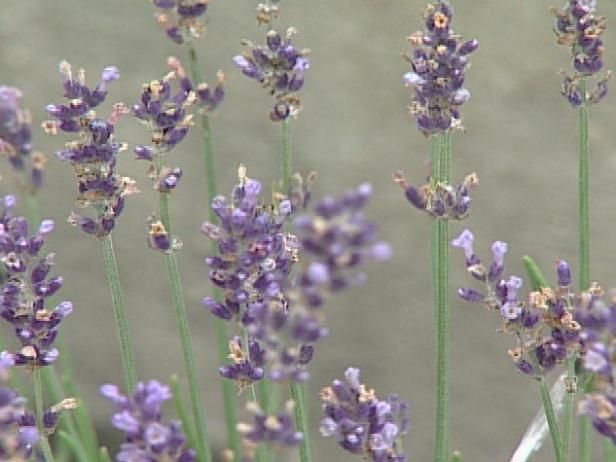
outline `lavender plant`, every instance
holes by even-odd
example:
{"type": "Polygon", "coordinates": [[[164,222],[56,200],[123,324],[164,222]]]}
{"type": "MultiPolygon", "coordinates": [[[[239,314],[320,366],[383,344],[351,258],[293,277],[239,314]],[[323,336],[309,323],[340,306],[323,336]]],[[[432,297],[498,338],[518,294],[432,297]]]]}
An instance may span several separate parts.
{"type": "MultiPolygon", "coordinates": [[[[249,177],[243,163],[238,170],[238,181],[228,197],[218,195],[210,120],[228,91],[221,70],[213,87],[202,81],[195,43],[205,32],[203,16],[209,6],[206,0],[153,0],[157,19],[171,41],[187,49],[191,72],[187,73],[178,58],[168,58],[169,74],[145,84],[137,103],[130,109],[118,102],[105,120],[94,112],[106,101],[109,85],[120,76],[115,66],[105,68],[96,87],[87,86],[83,69],[74,74],[68,62],[60,63],[66,102],[45,107],[53,119],[42,124],[47,133],[74,135],[55,156],[72,165],[77,181],[77,213],[71,213],[68,222],[101,241],[119,336],[127,393],[108,383],[99,390],[116,408],[110,423],[126,437],[113,459],[119,462],[212,462],[214,447],[206,430],[206,415],[188,320],[188,308],[176,258],[183,244],[171,220],[170,201],[185,173],[174,158],[191,132],[195,117],[200,119],[210,210],[201,230],[212,243],[206,259],[210,286],[202,303],[216,318],[222,380],[228,441],[222,458],[235,462],[275,462],[278,452],[298,449],[300,462],[313,462],[308,414],[310,365],[319,355],[319,344],[330,335],[327,318],[338,293],[365,282],[364,264],[390,259],[393,249],[380,239],[378,224],[367,217],[366,208],[373,191],[370,182],[311,204],[314,173],[305,177],[293,171],[290,124],[303,107],[300,96],[310,64],[307,49],[298,49],[292,40],[297,30],[274,27],[282,14],[280,0],[269,0],[256,6],[257,23],[268,28],[263,46],[243,41],[248,50],[232,59],[243,75],[258,82],[273,99],[269,120],[282,126],[281,178],[266,195],[264,183],[249,177]],[[191,399],[185,402],[178,376],[171,377],[171,388],[155,380],[139,383],[111,236],[128,196],[137,192],[136,181],[117,173],[118,155],[129,146],[114,139],[118,125],[129,112],[149,129],[149,140],[133,143],[137,160],[148,164],[146,173],[158,195],[159,209],[147,219],[147,244],[165,258],[191,399]],[[163,404],[173,398],[180,421],[163,419],[163,404]],[[249,412],[238,424],[238,403],[249,412]],[[282,384],[290,388],[282,403],[282,384]]],[[[606,98],[610,72],[596,79],[593,90],[586,88],[603,68],[605,19],[596,13],[597,0],[568,0],[563,8],[555,11],[557,42],[570,48],[573,74],[563,74],[562,94],[579,113],[579,290],[575,289],[568,261],[557,260],[555,284],[549,284],[531,258],[525,256],[528,278],[507,274],[504,261],[509,247],[503,240],[492,243],[492,260],[484,262],[474,251],[474,235],[466,229],[450,242],[448,221],[467,219],[478,175],[470,172],[457,184],[451,183],[452,133],[463,128],[460,109],[471,95],[464,86],[470,55],[478,48],[478,40],[463,41],[452,29],[453,9],[446,0],[437,0],[424,9],[424,29],[408,37],[413,50],[405,57],[411,68],[402,79],[412,93],[409,110],[421,134],[431,139],[431,155],[424,185],[413,186],[400,171],[393,175],[410,204],[432,217],[431,260],[436,332],[436,419],[434,461],[460,461],[462,455],[449,449],[449,244],[462,250],[467,271],[479,286],[458,289],[459,298],[499,312],[500,331],[514,339],[508,353],[518,372],[538,382],[556,462],[590,461],[588,421],[606,441],[605,462],[616,461],[616,390],[614,380],[616,308],[598,283],[591,282],[589,255],[589,173],[588,108],[606,98]],[[560,423],[548,386],[549,375],[564,367],[564,417],[560,423]],[[581,417],[579,459],[572,457],[571,441],[578,386],[585,393],[576,406],[581,417]]],[[[0,317],[16,336],[16,346],[0,352],[0,460],[111,461],[108,450],[99,446],[82,415],[60,417],[79,402],[67,396],[55,375],[43,384],[40,372],[51,369],[63,350],[56,345],[59,327],[72,311],[72,303],[52,301],[64,280],[52,274],[54,255],[43,253],[43,246],[55,223],[49,219],[39,223],[34,201],[30,201],[29,221],[15,212],[16,197],[7,194],[0,212],[0,317]],[[8,381],[8,369],[33,372],[35,413],[27,408],[23,390],[12,389],[8,381]]],[[[376,462],[406,462],[401,439],[408,429],[408,404],[395,394],[384,399],[361,383],[359,368],[348,368],[343,377],[321,391],[323,414],[319,433],[334,438],[346,452],[376,462]]],[[[43,156],[33,152],[30,114],[20,106],[21,91],[0,85],[0,152],[8,155],[13,174],[20,177],[19,192],[31,199],[42,186],[43,156]]]]}
{"type": "Polygon", "coordinates": [[[447,1],[437,1],[426,6],[423,15],[425,23],[424,30],[413,33],[407,39],[414,49],[406,58],[412,69],[404,75],[403,81],[412,91],[412,100],[408,111],[416,120],[417,127],[423,135],[432,139],[430,167],[427,183],[418,189],[408,185],[401,172],[394,174],[394,181],[402,186],[409,201],[417,208],[430,214],[433,218],[431,249],[433,290],[436,332],[436,362],[437,380],[435,462],[444,462],[449,459],[449,292],[449,259],[448,254],[449,218],[460,219],[467,217],[470,205],[469,189],[478,183],[476,174],[469,174],[459,186],[451,186],[451,136],[453,130],[464,130],[461,122],[460,107],[470,98],[470,92],[464,88],[465,72],[468,66],[468,56],[478,48],[478,41],[474,39],[462,43],[460,36],[454,33],[452,26],[453,10],[447,1]]]}

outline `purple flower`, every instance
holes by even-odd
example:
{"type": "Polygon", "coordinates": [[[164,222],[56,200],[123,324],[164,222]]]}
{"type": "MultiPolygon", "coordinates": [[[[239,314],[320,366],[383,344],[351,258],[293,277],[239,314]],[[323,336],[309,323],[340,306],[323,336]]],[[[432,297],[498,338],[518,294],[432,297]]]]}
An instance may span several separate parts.
{"type": "Polygon", "coordinates": [[[50,275],[54,262],[54,253],[42,254],[42,248],[47,236],[53,229],[53,221],[44,220],[35,234],[29,236],[27,219],[20,217],[6,217],[6,209],[0,224],[0,260],[3,266],[5,277],[1,285],[2,295],[0,299],[0,317],[12,327],[17,338],[21,345],[20,349],[11,354],[14,364],[30,367],[39,367],[49,365],[57,359],[59,352],[53,345],[60,325],[64,318],[72,313],[72,303],[66,301],[61,302],[52,309],[45,306],[48,299],[56,294],[63,284],[63,277],[50,275]]]}
{"type": "Polygon", "coordinates": [[[393,174],[394,182],[398,184],[404,191],[406,197],[409,202],[418,209],[426,212],[434,217],[461,220],[467,217],[469,213],[471,204],[470,191],[479,184],[478,176],[474,173],[467,175],[462,182],[454,186],[445,183],[437,182],[430,176],[426,179],[426,183],[420,187],[416,187],[408,183],[404,176],[403,172],[399,171],[393,174]]]}
{"type": "Polygon", "coordinates": [[[274,107],[270,112],[270,119],[275,122],[284,120],[291,116],[296,117],[301,108],[301,102],[299,96],[299,90],[304,86],[305,72],[311,66],[307,57],[309,50],[298,50],[292,43],[291,38],[298,32],[293,28],[289,28],[283,40],[279,32],[271,30],[267,33],[265,46],[255,45],[248,41],[244,41],[251,51],[233,57],[233,62],[244,75],[259,82],[275,99],[274,107]]]}
{"type": "Polygon", "coordinates": [[[516,345],[508,351],[516,366],[522,373],[535,376],[547,373],[570,354],[576,355],[584,350],[589,337],[581,331],[583,324],[582,318],[589,319],[588,310],[579,308],[580,297],[570,291],[570,287],[561,283],[570,282],[570,273],[566,279],[564,273],[568,265],[563,261],[557,262],[557,271],[559,286],[557,290],[546,288],[531,292],[524,298],[519,293],[523,285],[522,279],[515,276],[501,277],[504,271],[504,257],[507,251],[507,244],[501,241],[494,242],[492,246],[493,260],[489,268],[485,267],[478,256],[474,252],[473,245],[474,237],[468,229],[452,241],[452,246],[464,249],[467,271],[485,286],[483,291],[472,288],[459,288],[458,295],[464,300],[475,303],[480,303],[492,310],[497,310],[501,313],[502,324],[500,331],[515,337],[516,345]]]}
{"type": "Polygon", "coordinates": [[[81,69],[76,77],[72,74],[71,66],[64,60],[59,66],[63,79],[64,95],[68,100],[68,104],[48,104],[47,111],[55,120],[45,122],[44,127],[47,133],[54,135],[59,131],[75,134],[76,139],[66,143],[65,148],[56,152],[57,157],[61,160],[71,163],[76,173],[78,190],[77,203],[80,208],[91,207],[94,216],[89,217],[72,213],[69,218],[70,223],[80,227],[84,232],[100,237],[108,235],[115,226],[116,221],[124,208],[126,196],[138,192],[135,183],[131,178],[120,176],[115,170],[118,153],[126,149],[126,145],[116,141],[114,135],[115,125],[119,119],[128,110],[121,104],[116,104],[107,120],[97,118],[94,109],[106,99],[109,84],[120,76],[116,67],[108,67],[103,70],[100,81],[93,90],[85,84],[85,71],[81,69]]]}
{"type": "Polygon", "coordinates": [[[172,398],[171,389],[155,380],[147,382],[139,382],[131,396],[124,395],[115,384],[104,384],[99,391],[116,406],[116,412],[112,418],[112,425],[126,434],[126,439],[116,457],[116,461],[121,462],[143,461],[156,462],[192,462],[196,460],[196,454],[194,450],[187,448],[180,421],[163,422],[162,404],[172,398]]]}
{"type": "Polygon", "coordinates": [[[326,437],[335,437],[342,448],[349,452],[366,457],[375,462],[404,462],[406,458],[398,445],[397,438],[402,434],[406,433],[408,426],[408,404],[402,401],[395,395],[385,400],[378,399],[374,390],[368,388],[360,382],[359,369],[353,368],[348,368],[345,373],[345,380],[334,380],[331,386],[323,389],[320,396],[323,402],[323,410],[325,417],[321,420],[320,429],[321,434],[326,437]]]}
{"type": "Polygon", "coordinates": [[[268,444],[276,446],[282,449],[295,447],[303,440],[303,436],[301,432],[295,431],[294,424],[293,410],[295,405],[294,401],[288,401],[285,405],[284,409],[276,415],[266,415],[256,402],[251,402],[247,405],[247,409],[252,416],[252,421],[248,423],[243,422],[238,425],[238,431],[243,437],[248,447],[255,447],[260,444],[268,444]]]}
{"type": "Polygon", "coordinates": [[[5,154],[16,171],[25,172],[27,164],[29,168],[29,179],[27,187],[31,188],[35,191],[41,187],[46,158],[41,152],[33,152],[32,143],[31,117],[29,111],[19,106],[19,101],[23,95],[19,89],[6,86],[0,86],[0,154],[5,154]]]}
{"type": "Polygon", "coordinates": [[[204,34],[205,28],[200,18],[206,12],[208,4],[207,0],[152,0],[152,2],[158,10],[155,16],[158,23],[163,26],[169,39],[178,44],[182,44],[200,37],[204,34]]]}
{"type": "Polygon", "coordinates": [[[596,14],[596,0],[568,0],[567,4],[560,10],[553,8],[556,19],[555,31],[558,44],[571,48],[571,57],[574,70],[573,75],[564,74],[561,92],[573,108],[588,104],[595,104],[602,100],[607,94],[607,83],[611,76],[611,72],[607,72],[603,78],[599,80],[592,92],[583,92],[580,84],[581,80],[598,74],[603,67],[603,57],[604,49],[602,35],[606,28],[606,19],[596,14]]]}
{"type": "Polygon", "coordinates": [[[454,12],[447,1],[438,1],[427,6],[424,13],[425,30],[414,33],[408,39],[414,48],[410,55],[406,57],[411,66],[411,71],[406,73],[403,78],[404,83],[413,91],[413,97],[409,112],[416,118],[418,128],[424,135],[428,136],[456,128],[462,129],[460,117],[460,107],[470,98],[470,93],[463,87],[466,70],[468,66],[468,56],[478,48],[478,40],[462,42],[451,26],[454,12]]]}

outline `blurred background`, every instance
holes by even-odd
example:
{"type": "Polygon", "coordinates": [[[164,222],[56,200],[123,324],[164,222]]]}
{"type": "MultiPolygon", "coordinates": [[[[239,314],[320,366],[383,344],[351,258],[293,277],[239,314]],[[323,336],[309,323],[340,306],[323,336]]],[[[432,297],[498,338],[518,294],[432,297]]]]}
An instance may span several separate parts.
{"type": "MultiPolygon", "coordinates": [[[[395,250],[392,262],[371,268],[367,285],[338,297],[328,311],[332,335],[318,347],[312,370],[310,397],[315,461],[350,460],[354,457],[318,435],[319,408],[318,391],[350,366],[361,367],[366,383],[384,395],[396,391],[411,402],[412,427],[404,442],[411,461],[430,461],[433,442],[435,380],[429,254],[430,219],[412,208],[390,177],[399,168],[416,184],[423,180],[429,144],[406,113],[410,95],[400,79],[407,68],[399,53],[407,50],[406,36],[422,27],[420,13],[424,0],[346,0],[326,1],[284,0],[280,28],[293,25],[300,31],[294,42],[313,51],[303,96],[304,110],[292,125],[295,169],[320,172],[314,196],[341,191],[369,179],[376,191],[370,210],[395,250]]],[[[463,121],[469,132],[454,135],[454,179],[476,170],[480,178],[469,219],[452,224],[452,236],[467,226],[475,232],[477,253],[487,256],[494,239],[509,242],[508,270],[522,274],[521,256],[531,254],[551,277],[555,259],[565,258],[577,267],[576,113],[560,95],[559,69],[569,67],[569,50],[555,45],[549,0],[454,0],[454,29],[468,39],[475,37],[481,42],[466,78],[472,98],[463,108],[463,121]]],[[[57,273],[66,277],[61,297],[73,301],[76,309],[64,328],[83,394],[94,411],[99,428],[117,441],[118,433],[109,429],[110,408],[97,392],[101,382],[122,382],[118,349],[100,245],[65,222],[74,205],[75,187],[72,169],[52,156],[65,138],[48,138],[38,129],[47,103],[61,101],[61,86],[56,64],[63,59],[88,71],[89,83],[96,82],[104,65],[118,65],[122,78],[113,84],[103,115],[115,100],[130,104],[138,99],[142,83],[164,75],[170,54],[186,59],[186,50],[171,43],[153,19],[154,8],[147,0],[79,0],[45,1],[3,0],[0,18],[0,83],[22,88],[36,128],[35,147],[50,156],[41,198],[43,215],[59,223],[48,247],[57,252],[57,273]]],[[[461,450],[466,462],[506,461],[539,405],[538,387],[532,380],[517,373],[506,352],[513,342],[497,333],[498,315],[455,299],[453,288],[468,283],[461,253],[452,251],[452,406],[452,449],[461,450]]],[[[266,117],[273,102],[264,91],[233,68],[231,58],[242,50],[241,38],[263,43],[266,29],[256,27],[255,2],[246,0],[211,0],[206,37],[196,43],[205,79],[214,83],[217,68],[227,72],[227,98],[212,121],[220,192],[228,193],[235,181],[238,163],[246,163],[250,175],[268,184],[279,179],[280,128],[266,117]]],[[[183,371],[165,270],[160,256],[146,248],[145,219],[158,206],[142,163],[134,160],[130,151],[121,155],[119,171],[140,181],[142,194],[130,197],[114,234],[141,378],[167,380],[170,374],[183,371]]],[[[199,134],[197,128],[172,155],[185,174],[171,204],[175,230],[185,241],[180,260],[210,427],[217,451],[225,445],[212,316],[199,303],[210,291],[203,262],[210,243],[198,232],[208,208],[199,134]]],[[[616,110],[613,94],[591,110],[591,278],[608,287],[616,286],[614,238],[616,157],[614,153],[616,110]]],[[[134,145],[148,139],[146,130],[128,117],[120,124],[117,138],[134,145]]],[[[607,28],[605,67],[616,66],[616,29],[607,28]]],[[[12,191],[13,183],[7,161],[2,163],[1,193],[12,191]]],[[[616,2],[603,1],[598,10],[610,20],[616,17],[616,2]]],[[[553,460],[549,443],[535,461],[553,460]]]]}

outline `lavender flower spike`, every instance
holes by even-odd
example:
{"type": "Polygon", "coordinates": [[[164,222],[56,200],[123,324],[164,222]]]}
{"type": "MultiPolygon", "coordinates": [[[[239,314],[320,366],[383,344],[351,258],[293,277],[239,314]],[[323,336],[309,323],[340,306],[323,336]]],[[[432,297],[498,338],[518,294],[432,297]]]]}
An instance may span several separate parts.
{"type": "Polygon", "coordinates": [[[271,30],[267,33],[265,46],[256,46],[247,40],[243,42],[250,50],[234,57],[233,60],[235,64],[244,75],[259,82],[263,87],[269,91],[276,101],[274,107],[270,112],[270,119],[275,122],[284,120],[291,116],[296,117],[301,108],[301,102],[299,96],[299,90],[304,86],[305,72],[310,68],[310,63],[307,57],[309,50],[305,49],[299,50],[292,44],[291,39],[297,32],[294,28],[289,28],[283,40],[279,32],[271,30]]]}
{"type": "Polygon", "coordinates": [[[398,444],[397,438],[408,430],[408,404],[394,395],[385,400],[380,400],[372,389],[368,389],[359,380],[360,370],[355,368],[347,368],[344,381],[334,380],[331,386],[323,389],[321,395],[325,417],[321,420],[320,431],[324,437],[335,437],[342,448],[349,452],[366,458],[374,462],[405,462],[406,458],[398,444]]]}
{"type": "Polygon", "coordinates": [[[55,135],[60,131],[72,134],[76,137],[65,144],[64,148],[55,152],[58,158],[71,164],[75,171],[78,185],[77,205],[81,208],[91,207],[92,215],[88,216],[72,213],[69,217],[69,223],[78,226],[86,233],[100,237],[108,235],[115,226],[118,217],[124,209],[126,196],[138,192],[135,182],[130,178],[121,176],[115,171],[118,152],[126,150],[127,146],[116,141],[114,136],[115,124],[128,109],[121,103],[114,105],[111,115],[106,120],[97,118],[94,109],[106,100],[109,83],[119,78],[118,69],[112,66],[105,68],[96,87],[92,89],[85,84],[85,71],[81,68],[74,77],[70,64],[63,60],[59,66],[63,81],[64,95],[68,100],[68,104],[49,104],[46,109],[54,119],[43,123],[43,127],[48,134],[55,135]]]}
{"type": "Polygon", "coordinates": [[[412,90],[413,96],[409,111],[416,119],[418,128],[426,136],[437,134],[453,128],[463,129],[460,118],[460,107],[470,98],[470,93],[463,87],[465,74],[468,64],[468,56],[478,48],[478,41],[473,39],[462,43],[451,27],[454,12],[447,1],[438,1],[427,6],[424,13],[425,29],[412,34],[407,38],[413,47],[412,53],[405,57],[411,66],[411,71],[406,73],[403,78],[404,84],[412,90]]]}
{"type": "Polygon", "coordinates": [[[606,96],[608,89],[607,83],[611,76],[611,71],[607,72],[604,77],[599,80],[592,92],[586,92],[584,87],[580,88],[580,81],[598,74],[603,67],[603,57],[604,49],[602,37],[607,25],[606,19],[596,14],[597,0],[568,0],[566,5],[561,10],[553,9],[556,19],[555,31],[558,44],[570,47],[574,73],[570,75],[563,72],[562,94],[574,108],[590,103],[595,104],[599,102],[606,96]]]}
{"type": "Polygon", "coordinates": [[[13,362],[18,365],[24,365],[31,368],[46,366],[54,362],[59,356],[58,350],[53,347],[59,326],[65,317],[71,314],[73,307],[69,301],[60,302],[54,309],[45,306],[48,299],[56,294],[63,284],[63,278],[59,276],[50,277],[55,254],[41,254],[45,240],[54,227],[53,221],[47,220],[42,222],[37,232],[29,237],[27,220],[21,216],[5,220],[0,226],[0,255],[6,278],[1,287],[2,293],[0,308],[0,317],[12,326],[15,334],[21,345],[20,349],[12,354],[13,362]]]}
{"type": "Polygon", "coordinates": [[[185,438],[179,421],[164,422],[162,415],[162,404],[172,398],[171,389],[155,380],[147,382],[139,382],[131,396],[123,395],[117,386],[112,384],[104,384],[99,391],[115,405],[116,411],[112,418],[112,425],[126,434],[126,439],[116,456],[116,462],[140,461],[157,462],[196,462],[196,455],[195,451],[186,447],[185,438]]]}
{"type": "Polygon", "coordinates": [[[155,15],[156,20],[164,28],[167,35],[174,43],[181,44],[193,40],[202,36],[205,31],[205,27],[200,19],[206,12],[208,4],[208,0],[151,0],[154,5],[158,10],[155,15]]]}

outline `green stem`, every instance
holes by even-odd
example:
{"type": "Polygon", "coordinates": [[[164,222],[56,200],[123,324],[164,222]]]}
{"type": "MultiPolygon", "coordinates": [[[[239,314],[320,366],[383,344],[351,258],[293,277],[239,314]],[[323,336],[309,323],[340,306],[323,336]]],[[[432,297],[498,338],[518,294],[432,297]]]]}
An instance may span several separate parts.
{"type": "Polygon", "coordinates": [[[294,410],[297,430],[303,434],[303,439],[299,447],[300,462],[311,462],[312,460],[311,448],[309,435],[307,405],[304,385],[292,382],[290,383],[290,394],[295,403],[294,410]]]}
{"type": "Polygon", "coordinates": [[[182,423],[182,426],[187,438],[189,445],[194,448],[197,447],[197,439],[194,427],[193,422],[188,415],[180,387],[178,376],[174,374],[170,379],[170,384],[173,395],[176,411],[182,423]]]}
{"type": "Polygon", "coordinates": [[[282,122],[282,190],[283,194],[290,194],[291,178],[293,173],[292,170],[292,153],[291,134],[289,117],[282,122]]]}
{"type": "MultiPolygon", "coordinates": [[[[195,361],[191,335],[183,293],[180,274],[175,252],[171,251],[165,254],[165,258],[172,292],[179,337],[180,337],[184,361],[188,382],[192,410],[198,436],[196,449],[201,462],[210,462],[213,458],[209,447],[202,395],[195,361]]],[[[170,236],[171,227],[169,205],[169,195],[165,193],[159,193],[161,220],[170,236]]]]}
{"type": "MultiPolygon", "coordinates": [[[[437,401],[436,408],[435,462],[446,462],[449,458],[449,373],[449,304],[448,297],[449,285],[448,281],[449,275],[449,224],[447,218],[435,218],[432,227],[432,265],[436,334],[436,360],[437,376],[436,397],[437,401]]],[[[439,136],[438,158],[436,158],[436,147],[433,143],[432,174],[436,182],[449,183],[451,158],[451,134],[447,132],[439,136]]]]}
{"type": "Polygon", "coordinates": [[[586,416],[581,416],[579,420],[579,462],[591,462],[590,458],[591,454],[590,442],[591,436],[591,427],[589,418],[586,416]]]}
{"type": "MultiPolygon", "coordinates": [[[[235,462],[239,462],[241,453],[240,437],[237,431],[237,420],[236,395],[232,381],[224,379],[222,381],[225,421],[227,429],[228,444],[233,452],[235,462]]],[[[217,194],[217,187],[211,129],[208,115],[204,114],[200,116],[202,132],[204,160],[207,184],[207,202],[209,205],[217,194]]],[[[226,361],[229,337],[225,321],[216,318],[215,323],[218,351],[218,360],[222,363],[226,361]]],[[[197,54],[193,44],[189,41],[188,46],[189,60],[192,78],[195,85],[199,84],[202,80],[200,73],[197,54]]],[[[208,218],[211,223],[217,223],[217,218],[210,206],[208,208],[208,218]]],[[[216,244],[212,241],[212,251],[217,252],[216,244]]],[[[214,288],[214,296],[218,299],[219,290],[214,288]]]]}
{"type": "Polygon", "coordinates": [[[603,438],[604,456],[604,462],[615,462],[616,460],[616,448],[611,440],[607,438],[603,438]]]}
{"type": "Polygon", "coordinates": [[[572,432],[574,416],[574,404],[577,378],[575,372],[576,354],[569,354],[566,361],[567,370],[566,383],[565,381],[566,394],[564,408],[563,442],[563,459],[567,462],[569,461],[572,432]]]}
{"type": "Polygon", "coordinates": [[[92,460],[96,461],[97,457],[94,459],[90,459],[89,455],[81,441],[72,434],[63,430],[58,431],[59,440],[65,442],[69,446],[76,457],[76,460],[83,461],[88,461],[92,460]]]}
{"type": "Polygon", "coordinates": [[[42,383],[40,369],[38,367],[33,370],[34,395],[37,425],[40,435],[39,442],[44,458],[45,462],[54,462],[54,458],[43,423],[44,409],[42,383]]]}
{"type": "Polygon", "coordinates": [[[589,149],[588,126],[588,110],[586,104],[586,90],[585,79],[581,79],[579,89],[583,96],[584,102],[579,109],[578,125],[579,133],[579,169],[578,173],[579,203],[579,267],[580,289],[584,291],[588,289],[590,284],[589,269],[589,165],[589,149]]]}
{"type": "Polygon", "coordinates": [[[559,432],[557,421],[555,414],[548,387],[544,377],[540,377],[540,390],[546,418],[550,432],[556,459],[556,462],[564,462],[562,442],[559,432]]]}
{"type": "Polygon", "coordinates": [[[119,273],[113,245],[112,236],[109,234],[101,240],[103,251],[106,271],[111,291],[112,302],[120,346],[120,349],[124,374],[129,393],[134,390],[137,380],[136,365],[132,343],[129,330],[127,316],[120,281],[119,273]]]}

